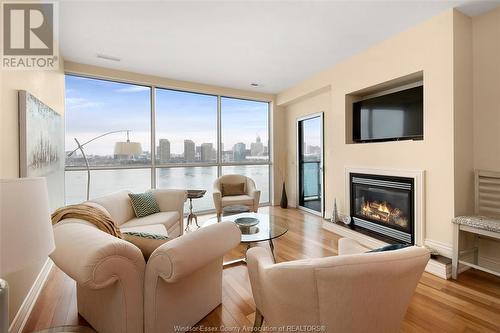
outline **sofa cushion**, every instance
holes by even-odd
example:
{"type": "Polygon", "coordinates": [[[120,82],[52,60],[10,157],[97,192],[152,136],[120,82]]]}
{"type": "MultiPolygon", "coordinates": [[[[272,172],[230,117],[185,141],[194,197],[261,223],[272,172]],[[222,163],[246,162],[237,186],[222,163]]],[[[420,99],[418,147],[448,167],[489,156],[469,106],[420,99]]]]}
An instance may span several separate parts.
{"type": "Polygon", "coordinates": [[[134,211],[132,207],[131,201],[128,195],[131,192],[127,191],[122,191],[91,200],[91,202],[94,202],[104,207],[109,213],[116,224],[121,226],[125,222],[135,217],[134,211]]]}
{"type": "Polygon", "coordinates": [[[132,204],[136,217],[143,217],[160,212],[160,209],[156,200],[154,196],[151,192],[147,192],[143,193],[139,193],[135,194],[131,193],[128,194],[131,200],[132,204]]]}
{"type": "Polygon", "coordinates": [[[133,218],[126,222],[121,225],[120,228],[123,229],[132,227],[159,224],[163,224],[168,229],[179,221],[179,213],[176,211],[171,211],[169,212],[162,212],[154,214],[139,218],[133,218]]]}
{"type": "Polygon", "coordinates": [[[222,197],[222,202],[223,206],[240,204],[247,205],[253,205],[253,199],[251,196],[247,195],[237,195],[235,196],[230,196],[222,197]]]}

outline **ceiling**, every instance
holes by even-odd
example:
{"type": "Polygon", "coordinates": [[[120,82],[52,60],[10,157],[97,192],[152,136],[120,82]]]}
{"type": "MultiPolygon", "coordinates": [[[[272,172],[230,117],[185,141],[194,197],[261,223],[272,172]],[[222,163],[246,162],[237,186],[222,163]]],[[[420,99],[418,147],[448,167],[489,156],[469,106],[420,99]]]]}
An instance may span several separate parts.
{"type": "Polygon", "coordinates": [[[277,93],[340,61],[450,8],[458,8],[468,15],[478,15],[500,4],[500,1],[440,1],[235,1],[231,2],[199,1],[112,1],[108,2],[84,1],[65,1],[60,3],[60,15],[59,28],[61,51],[65,60],[181,80],[269,93],[277,93]],[[98,58],[97,54],[120,58],[116,61],[98,58]],[[258,83],[259,87],[253,87],[250,83],[258,83]]]}

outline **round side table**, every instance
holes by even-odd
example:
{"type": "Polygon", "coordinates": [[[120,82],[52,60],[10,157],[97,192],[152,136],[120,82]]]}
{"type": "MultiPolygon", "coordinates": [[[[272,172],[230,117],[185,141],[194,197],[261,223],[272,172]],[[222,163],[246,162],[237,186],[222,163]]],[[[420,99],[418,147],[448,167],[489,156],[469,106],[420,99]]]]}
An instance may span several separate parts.
{"type": "Polygon", "coordinates": [[[185,231],[188,231],[191,224],[194,219],[197,228],[201,227],[198,224],[197,220],[197,216],[195,213],[194,215],[192,201],[194,199],[202,198],[205,194],[207,190],[187,190],[187,197],[189,200],[189,214],[187,218],[187,222],[186,224],[185,231]]]}

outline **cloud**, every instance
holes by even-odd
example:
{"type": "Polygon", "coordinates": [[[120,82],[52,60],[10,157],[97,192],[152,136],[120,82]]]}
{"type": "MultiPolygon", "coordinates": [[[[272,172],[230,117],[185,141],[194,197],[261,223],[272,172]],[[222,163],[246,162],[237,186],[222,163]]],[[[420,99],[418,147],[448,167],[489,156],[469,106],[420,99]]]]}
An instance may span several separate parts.
{"type": "Polygon", "coordinates": [[[131,93],[147,91],[151,88],[144,86],[132,85],[134,86],[129,86],[121,88],[115,90],[115,92],[122,93],[131,93]]]}
{"type": "Polygon", "coordinates": [[[65,101],[67,107],[75,110],[77,109],[95,107],[96,107],[102,104],[100,103],[91,101],[87,99],[78,97],[66,97],[65,101]]]}

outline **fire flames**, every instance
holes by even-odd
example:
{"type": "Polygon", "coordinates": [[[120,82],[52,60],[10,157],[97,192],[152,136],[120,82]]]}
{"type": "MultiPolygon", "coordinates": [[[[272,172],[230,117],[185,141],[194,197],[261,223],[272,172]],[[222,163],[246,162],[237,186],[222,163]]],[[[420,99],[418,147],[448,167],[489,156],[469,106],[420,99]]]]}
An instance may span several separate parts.
{"type": "Polygon", "coordinates": [[[404,228],[408,227],[408,219],[404,215],[403,211],[398,208],[394,208],[386,202],[371,201],[367,201],[362,205],[361,210],[361,214],[372,219],[391,224],[394,224],[404,228]]]}

